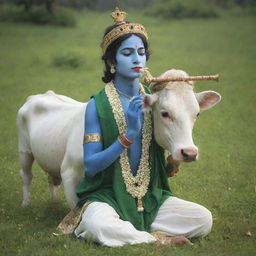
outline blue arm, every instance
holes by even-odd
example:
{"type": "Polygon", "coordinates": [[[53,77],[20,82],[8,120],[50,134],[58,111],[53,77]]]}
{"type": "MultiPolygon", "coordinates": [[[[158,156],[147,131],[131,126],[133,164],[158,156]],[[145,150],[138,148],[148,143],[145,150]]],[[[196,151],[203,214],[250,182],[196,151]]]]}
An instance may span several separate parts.
{"type": "MultiPolygon", "coordinates": [[[[103,146],[101,142],[92,142],[84,144],[84,162],[86,173],[88,176],[92,177],[109,166],[118,158],[125,148],[120,143],[117,139],[112,145],[107,148],[103,150],[103,146]]],[[[130,102],[126,113],[126,117],[127,127],[126,136],[131,140],[139,140],[138,135],[141,129],[142,123],[141,119],[143,115],[143,95],[139,95],[134,97],[132,101],[130,102]]],[[[101,134],[101,129],[94,99],[91,99],[88,104],[86,109],[85,116],[85,129],[84,134],[96,133],[101,134]]],[[[134,150],[137,156],[140,152],[140,148],[137,144],[137,148],[134,150]]]]}
{"type": "MultiPolygon", "coordinates": [[[[87,143],[83,145],[84,153],[84,163],[85,167],[86,175],[92,177],[112,164],[120,155],[123,152],[124,148],[117,139],[112,145],[107,148],[108,149],[103,150],[103,146],[101,142],[93,142],[87,143]]],[[[85,116],[85,127],[84,134],[96,133],[101,134],[101,129],[94,99],[91,99],[88,104],[86,109],[85,116]]]]}

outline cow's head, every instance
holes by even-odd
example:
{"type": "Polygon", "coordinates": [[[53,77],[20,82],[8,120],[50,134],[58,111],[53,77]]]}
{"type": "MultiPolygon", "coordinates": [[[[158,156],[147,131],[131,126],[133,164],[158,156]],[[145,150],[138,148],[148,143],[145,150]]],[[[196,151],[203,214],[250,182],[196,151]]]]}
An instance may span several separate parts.
{"type": "MultiPolygon", "coordinates": [[[[170,82],[161,90],[145,97],[145,108],[152,108],[154,123],[154,133],[157,143],[171,153],[174,160],[187,162],[196,160],[198,156],[198,148],[193,144],[192,132],[195,121],[200,111],[208,109],[215,105],[221,100],[221,96],[217,92],[211,91],[206,91],[198,93],[194,93],[192,84],[189,82],[177,82],[170,82]]],[[[189,77],[184,71],[178,70],[170,70],[161,75],[161,77],[189,77]]]]}

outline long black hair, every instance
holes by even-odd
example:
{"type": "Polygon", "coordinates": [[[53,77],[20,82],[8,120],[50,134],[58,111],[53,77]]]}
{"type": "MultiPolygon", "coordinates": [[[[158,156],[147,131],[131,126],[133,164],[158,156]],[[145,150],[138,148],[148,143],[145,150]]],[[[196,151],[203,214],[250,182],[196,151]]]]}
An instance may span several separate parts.
{"type": "MultiPolygon", "coordinates": [[[[103,55],[102,58],[103,61],[105,66],[104,75],[101,80],[105,83],[107,83],[114,79],[115,74],[112,74],[110,71],[111,65],[116,65],[116,54],[118,49],[123,41],[130,37],[130,36],[135,35],[141,38],[145,48],[146,60],[148,60],[150,55],[148,43],[146,38],[142,34],[135,33],[131,34],[126,34],[120,37],[110,44],[103,55]]],[[[119,26],[120,25],[115,25],[108,27],[105,31],[104,36],[108,33],[113,29],[119,26]]],[[[128,23],[130,22],[125,22],[128,23]]]]}

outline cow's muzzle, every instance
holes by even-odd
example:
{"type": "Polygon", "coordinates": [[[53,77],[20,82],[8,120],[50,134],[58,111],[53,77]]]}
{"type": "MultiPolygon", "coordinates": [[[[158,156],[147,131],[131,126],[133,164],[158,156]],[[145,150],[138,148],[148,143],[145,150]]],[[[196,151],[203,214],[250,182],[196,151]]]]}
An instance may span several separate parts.
{"type": "Polygon", "coordinates": [[[192,147],[189,147],[181,149],[181,154],[184,162],[189,162],[197,160],[198,150],[196,148],[192,147]]]}

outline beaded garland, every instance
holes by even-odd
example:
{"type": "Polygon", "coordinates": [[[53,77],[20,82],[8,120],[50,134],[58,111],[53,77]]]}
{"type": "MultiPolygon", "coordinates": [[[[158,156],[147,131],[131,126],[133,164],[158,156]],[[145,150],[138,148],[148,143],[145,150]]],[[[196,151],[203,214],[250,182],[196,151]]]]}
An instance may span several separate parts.
{"type": "MultiPolygon", "coordinates": [[[[122,172],[122,176],[125,184],[127,192],[137,199],[137,208],[138,212],[143,212],[144,210],[142,203],[143,196],[147,193],[150,180],[149,150],[151,142],[152,136],[152,122],[150,113],[146,112],[144,114],[144,121],[142,131],[142,150],[141,157],[139,165],[136,176],[133,177],[129,161],[127,149],[126,148],[120,156],[120,163],[122,172]]],[[[122,134],[126,132],[126,122],[125,117],[119,96],[112,81],[106,85],[105,90],[109,102],[111,106],[114,117],[118,127],[119,133],[122,134]]],[[[141,84],[140,94],[146,94],[141,84]]]]}

